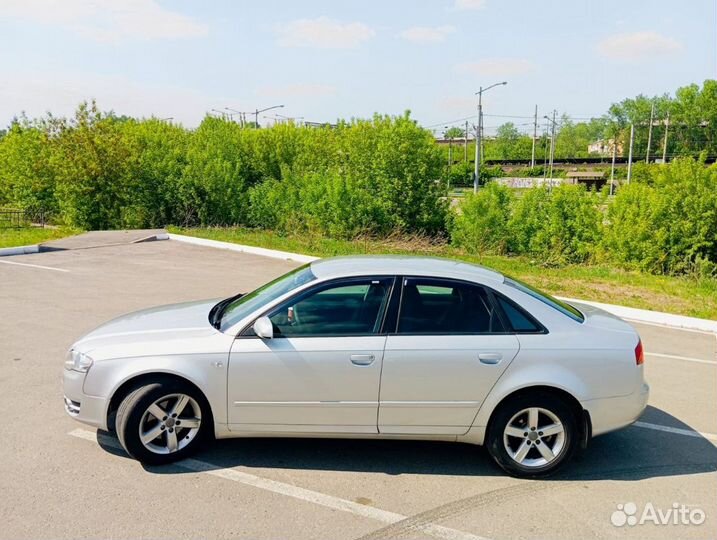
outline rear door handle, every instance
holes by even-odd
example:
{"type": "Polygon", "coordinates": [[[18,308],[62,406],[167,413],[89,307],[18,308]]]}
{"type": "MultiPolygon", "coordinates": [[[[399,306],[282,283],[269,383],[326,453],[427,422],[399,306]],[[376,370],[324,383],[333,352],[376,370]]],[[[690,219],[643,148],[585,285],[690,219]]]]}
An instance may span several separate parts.
{"type": "Polygon", "coordinates": [[[486,364],[495,364],[499,363],[502,359],[502,353],[478,353],[478,357],[481,363],[486,364]]]}
{"type": "Polygon", "coordinates": [[[351,362],[355,365],[362,366],[367,366],[373,363],[376,357],[372,354],[352,354],[350,357],[351,362]]]}

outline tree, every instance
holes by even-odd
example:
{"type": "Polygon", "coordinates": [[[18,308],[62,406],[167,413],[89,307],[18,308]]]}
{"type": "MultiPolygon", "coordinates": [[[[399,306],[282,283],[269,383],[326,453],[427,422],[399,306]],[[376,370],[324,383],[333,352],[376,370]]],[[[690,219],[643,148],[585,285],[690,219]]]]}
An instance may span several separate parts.
{"type": "Polygon", "coordinates": [[[521,133],[513,122],[507,122],[498,127],[494,138],[486,140],[485,147],[485,159],[499,159],[503,160],[512,159],[530,159],[532,148],[532,139],[527,135],[521,133]]]}
{"type": "Polygon", "coordinates": [[[66,223],[89,229],[103,229],[139,225],[131,214],[139,182],[136,177],[136,157],[123,135],[121,124],[113,118],[101,113],[94,102],[79,105],[73,120],[51,119],[47,128],[52,134],[50,164],[56,178],[56,195],[62,217],[66,223]]]}
{"type": "Polygon", "coordinates": [[[456,126],[448,128],[444,134],[444,139],[454,139],[458,138],[463,139],[464,137],[464,130],[456,126]]]}

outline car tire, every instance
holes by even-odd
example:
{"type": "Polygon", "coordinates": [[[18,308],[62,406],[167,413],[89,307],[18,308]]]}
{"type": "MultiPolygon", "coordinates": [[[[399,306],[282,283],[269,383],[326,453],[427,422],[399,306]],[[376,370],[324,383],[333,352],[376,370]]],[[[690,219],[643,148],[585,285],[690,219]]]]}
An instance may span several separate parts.
{"type": "Polygon", "coordinates": [[[117,435],[122,446],[129,455],[143,463],[151,465],[162,465],[183,459],[196,452],[212,430],[213,423],[209,406],[204,396],[188,383],[172,379],[145,384],[129,393],[122,401],[117,411],[115,425],[117,435]]]}
{"type": "Polygon", "coordinates": [[[491,420],[487,435],[486,444],[488,451],[496,463],[511,476],[523,478],[539,478],[553,474],[569,461],[575,452],[579,441],[578,423],[573,410],[565,400],[548,392],[532,392],[518,395],[501,404],[491,420]]]}

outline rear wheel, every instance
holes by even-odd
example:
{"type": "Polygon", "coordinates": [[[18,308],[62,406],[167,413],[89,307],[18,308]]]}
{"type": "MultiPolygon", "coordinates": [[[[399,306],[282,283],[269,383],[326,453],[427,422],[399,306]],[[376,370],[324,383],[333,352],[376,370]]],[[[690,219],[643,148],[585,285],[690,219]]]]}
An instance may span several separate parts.
{"type": "Polygon", "coordinates": [[[151,464],[164,464],[183,459],[195,451],[201,444],[207,432],[211,430],[211,416],[205,398],[190,385],[179,381],[162,381],[148,384],[139,388],[127,395],[120,405],[117,413],[115,427],[120,441],[127,453],[141,462],[151,464]]]}
{"type": "Polygon", "coordinates": [[[544,391],[516,396],[500,406],[492,420],[487,439],[487,449],[498,465],[513,476],[528,478],[547,476],[555,472],[568,461],[575,451],[579,438],[575,415],[570,406],[562,399],[544,391]]]}

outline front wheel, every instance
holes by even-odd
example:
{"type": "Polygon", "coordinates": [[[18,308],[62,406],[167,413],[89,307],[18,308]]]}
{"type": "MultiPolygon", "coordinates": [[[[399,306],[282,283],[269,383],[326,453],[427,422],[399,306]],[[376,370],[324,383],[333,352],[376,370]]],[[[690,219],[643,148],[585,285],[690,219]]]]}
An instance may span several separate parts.
{"type": "Polygon", "coordinates": [[[198,448],[211,426],[211,417],[206,399],[190,385],[177,381],[166,381],[147,384],[135,390],[125,397],[118,409],[116,419],[116,431],[120,442],[129,455],[144,463],[157,465],[169,463],[185,458],[198,448]]]}
{"type": "Polygon", "coordinates": [[[487,449],[498,465],[511,475],[524,478],[535,478],[551,475],[568,461],[575,451],[579,437],[575,414],[565,401],[550,393],[537,392],[517,396],[502,404],[496,412],[487,435],[487,449]]]}

